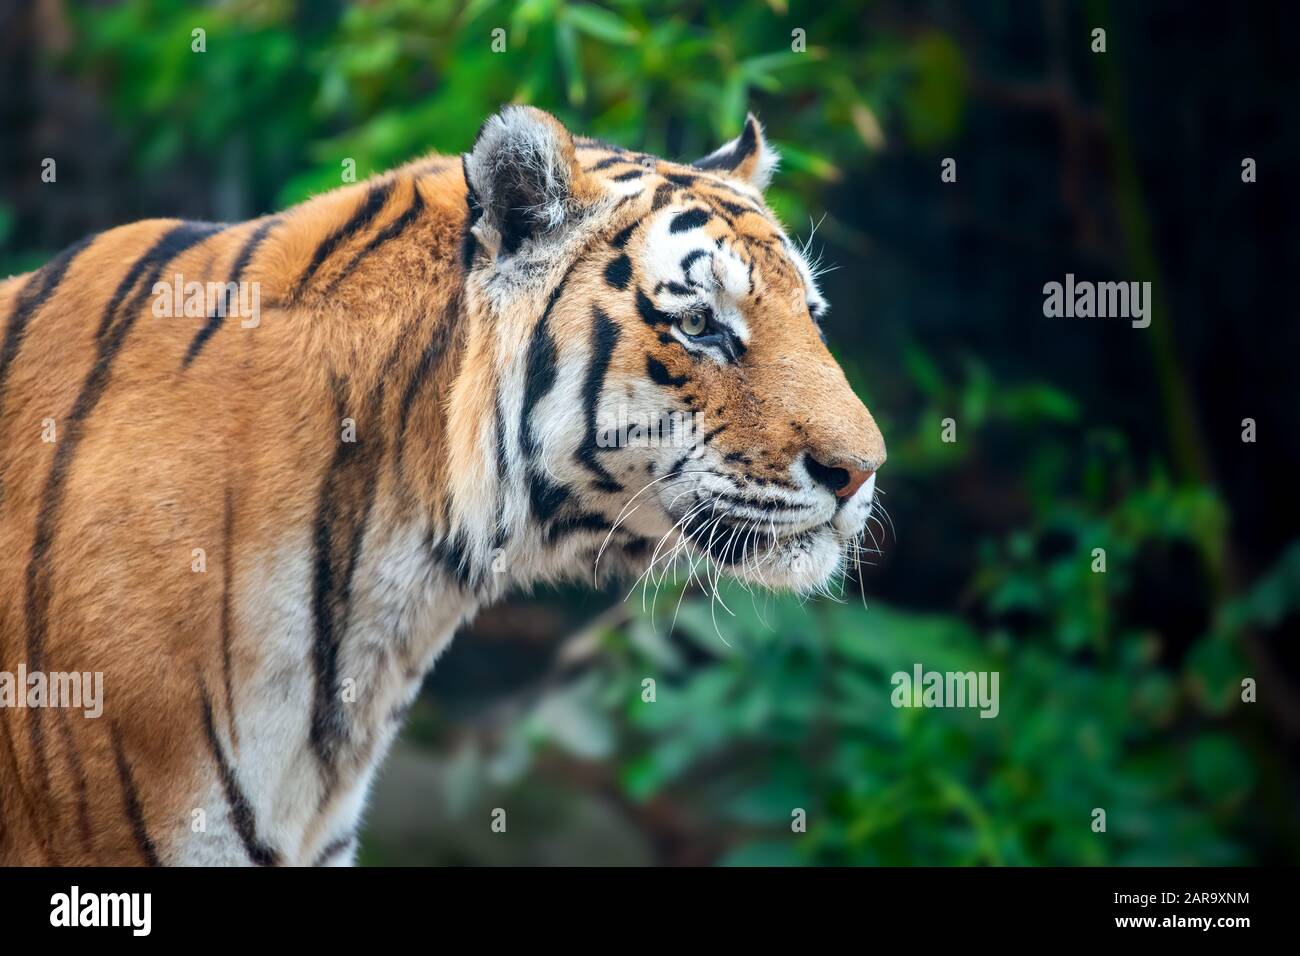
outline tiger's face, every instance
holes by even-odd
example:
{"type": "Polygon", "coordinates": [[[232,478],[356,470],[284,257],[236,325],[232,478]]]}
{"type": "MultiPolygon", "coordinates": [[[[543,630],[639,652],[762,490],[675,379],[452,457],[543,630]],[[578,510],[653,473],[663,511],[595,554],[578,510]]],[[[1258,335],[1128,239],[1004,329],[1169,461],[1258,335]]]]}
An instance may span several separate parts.
{"type": "Polygon", "coordinates": [[[846,565],[872,517],[877,473],[886,456],[883,436],[825,345],[819,322],[828,310],[811,269],[761,197],[775,161],[753,116],[739,138],[689,167],[571,136],[554,118],[535,110],[514,106],[490,120],[465,163],[471,202],[474,290],[501,326],[497,349],[504,370],[516,355],[520,370],[518,443],[502,434],[502,447],[521,449],[515,470],[535,477],[524,491],[545,511],[548,494],[561,495],[609,545],[622,546],[646,565],[707,559],[746,582],[807,592],[823,589],[846,565]]]}

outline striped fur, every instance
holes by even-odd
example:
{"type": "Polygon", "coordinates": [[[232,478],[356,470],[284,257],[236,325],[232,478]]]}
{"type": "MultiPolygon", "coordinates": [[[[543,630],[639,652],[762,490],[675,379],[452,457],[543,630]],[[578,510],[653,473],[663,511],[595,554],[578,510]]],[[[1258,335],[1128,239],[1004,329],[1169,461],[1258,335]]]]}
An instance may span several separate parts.
{"type": "Polygon", "coordinates": [[[875,479],[843,496],[826,476],[876,470],[886,455],[880,433],[822,343],[817,321],[826,308],[809,269],[760,196],[775,159],[752,117],[740,138],[691,167],[578,138],[540,111],[512,106],[491,119],[464,158],[432,156],[261,220],[229,226],[153,220],[113,229],[70,248],[37,272],[0,283],[0,670],[103,673],[104,716],[53,708],[0,708],[0,864],[347,864],[370,781],[422,679],[461,623],[510,588],[601,574],[659,573],[665,556],[711,560],[744,581],[813,592],[842,570],[871,513],[875,479]],[[612,423],[664,413],[698,417],[698,430],[675,424],[666,442],[608,441],[612,423]],[[165,284],[217,283],[218,297],[187,317],[157,314],[165,284]],[[241,282],[260,290],[260,316],[235,315],[241,282]]]}

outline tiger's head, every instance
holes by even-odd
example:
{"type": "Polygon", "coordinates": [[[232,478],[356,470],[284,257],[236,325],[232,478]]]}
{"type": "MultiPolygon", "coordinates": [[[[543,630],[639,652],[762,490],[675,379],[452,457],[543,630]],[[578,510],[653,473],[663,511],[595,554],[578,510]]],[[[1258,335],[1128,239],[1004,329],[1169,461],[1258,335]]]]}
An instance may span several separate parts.
{"type": "Polygon", "coordinates": [[[603,548],[602,560],[636,571],[677,556],[706,558],[747,583],[806,592],[822,589],[844,568],[872,516],[878,470],[887,456],[881,432],[825,345],[820,322],[828,310],[811,269],[762,198],[777,161],[752,115],[738,138],[688,166],[572,135],[557,119],[537,109],[512,105],[488,120],[463,162],[469,209],[462,252],[469,271],[464,294],[478,373],[457,379],[451,408],[478,408],[450,427],[466,429],[458,446],[474,450],[454,472],[456,506],[494,516],[469,535],[484,544],[526,539],[517,558],[536,562],[533,577],[554,577],[586,567],[603,548]],[[499,498],[482,476],[493,469],[502,477],[499,498]]]}

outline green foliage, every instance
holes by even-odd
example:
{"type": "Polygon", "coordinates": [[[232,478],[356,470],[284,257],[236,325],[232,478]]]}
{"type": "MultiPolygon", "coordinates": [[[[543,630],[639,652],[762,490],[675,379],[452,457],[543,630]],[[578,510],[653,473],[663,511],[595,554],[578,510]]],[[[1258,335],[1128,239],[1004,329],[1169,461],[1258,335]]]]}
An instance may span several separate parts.
{"type": "Polygon", "coordinates": [[[146,170],[188,160],[234,168],[283,205],[339,184],[341,159],[352,158],[361,177],[433,150],[452,152],[467,148],[483,119],[506,102],[529,102],[555,112],[576,130],[634,147],[689,159],[707,153],[740,131],[747,109],[758,109],[788,171],[770,197],[775,209],[801,225],[818,184],[834,181],[884,143],[881,121],[896,117],[905,137],[926,145],[953,134],[962,113],[962,59],[954,43],[940,35],[865,37],[853,5],[806,5],[794,13],[753,3],[586,2],[407,0],[345,5],[237,0],[201,7],[179,0],[131,0],[113,8],[79,11],[84,41],[71,56],[77,68],[111,79],[113,107],[135,142],[137,160],[146,170]],[[191,53],[191,30],[206,30],[206,53],[191,53]],[[796,27],[815,39],[800,53],[791,48],[796,27]],[[493,51],[493,30],[505,30],[506,50],[493,51]]]}
{"type": "MultiPolygon", "coordinates": [[[[553,744],[581,757],[620,755],[620,784],[634,801],[667,796],[688,803],[708,818],[702,827],[727,834],[732,845],[724,860],[731,863],[908,864],[1229,864],[1249,861],[1244,845],[1230,838],[1255,776],[1238,738],[1206,724],[1193,699],[1157,662],[1152,643],[1137,634],[1114,640],[1087,657],[1070,657],[1079,640],[1068,626],[1079,602],[1063,601],[1036,632],[1019,638],[976,630],[955,617],[912,613],[879,604],[802,604],[789,598],[753,601],[733,588],[723,594],[734,618],[696,599],[683,604],[673,635],[691,646],[692,664],[644,618],[607,636],[597,672],[563,702],[575,712],[560,731],[540,714],[556,706],[546,698],[526,724],[531,745],[553,744]],[[891,675],[917,664],[938,671],[994,671],[1000,673],[1000,714],[989,720],[968,709],[896,709],[890,704],[891,675]],[[1095,806],[1108,810],[1108,834],[1092,833],[1090,815],[1095,806]],[[807,836],[789,831],[794,807],[808,812],[807,836]],[[657,701],[641,701],[643,677],[656,677],[657,701]]],[[[1076,577],[1064,560],[1025,588],[1029,592],[1069,593],[1062,583],[1076,577]]],[[[1215,693],[1234,695],[1239,667],[1213,671],[1215,693]]],[[[1195,658],[1185,668],[1189,678],[1206,670],[1195,658]]]]}

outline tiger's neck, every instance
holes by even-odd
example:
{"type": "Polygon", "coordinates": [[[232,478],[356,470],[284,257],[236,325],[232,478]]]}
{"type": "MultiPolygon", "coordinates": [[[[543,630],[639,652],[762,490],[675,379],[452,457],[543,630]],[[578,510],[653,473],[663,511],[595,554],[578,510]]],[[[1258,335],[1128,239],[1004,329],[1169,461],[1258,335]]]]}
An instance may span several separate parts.
{"type": "MultiPolygon", "coordinates": [[[[548,250],[544,266],[524,265],[520,281],[496,280],[490,289],[475,283],[470,266],[483,252],[469,231],[473,218],[460,166],[447,159],[432,175],[427,159],[369,184],[361,197],[338,198],[328,212],[336,230],[350,228],[360,210],[380,208],[373,226],[383,234],[404,223],[400,234],[373,250],[358,264],[339,254],[314,272],[301,298],[310,311],[305,326],[318,330],[330,314],[348,317],[350,335],[328,340],[322,363],[335,394],[335,417],[354,420],[360,453],[340,444],[327,484],[373,487],[375,519],[393,529],[421,525],[441,583],[485,603],[514,587],[527,587],[541,580],[590,577],[596,552],[611,528],[610,517],[582,505],[585,491],[619,492],[618,482],[597,463],[595,409],[609,355],[601,351],[617,332],[594,329],[591,363],[573,395],[557,396],[555,343],[546,319],[567,278],[569,264],[598,233],[598,224],[576,230],[548,250]],[[542,399],[583,410],[578,451],[550,449],[538,421],[542,399]],[[547,379],[550,394],[536,386],[547,379]]],[[[614,551],[630,543],[619,536],[614,551]]]]}
{"type": "Polygon", "coordinates": [[[320,416],[329,438],[312,511],[309,550],[310,675],[303,688],[311,697],[308,747],[294,773],[318,780],[301,844],[304,857],[353,825],[371,776],[426,674],[459,626],[510,588],[563,578],[586,578],[609,528],[609,517],[583,510],[574,486],[555,481],[528,403],[534,397],[527,381],[537,324],[565,270],[557,268],[514,300],[512,321],[503,322],[486,295],[467,281],[467,208],[463,181],[454,167],[438,175],[391,174],[350,195],[321,197],[321,207],[295,211],[273,236],[283,256],[298,256],[301,279],[281,291],[296,347],[313,356],[326,406],[320,416]],[[359,211],[376,210],[367,232],[392,236],[381,245],[340,239],[323,259],[295,236],[295,220],[328,237],[355,226],[359,211]]]}

